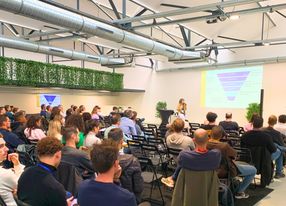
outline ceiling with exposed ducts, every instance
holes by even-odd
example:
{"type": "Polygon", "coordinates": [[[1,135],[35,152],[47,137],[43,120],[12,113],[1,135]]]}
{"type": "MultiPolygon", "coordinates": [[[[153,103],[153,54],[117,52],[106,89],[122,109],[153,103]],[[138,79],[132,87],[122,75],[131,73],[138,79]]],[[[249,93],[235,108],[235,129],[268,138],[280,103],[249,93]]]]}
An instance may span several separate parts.
{"type": "Polygon", "coordinates": [[[137,60],[144,59],[144,66],[154,68],[160,67],[170,69],[197,67],[204,65],[232,64],[232,62],[261,60],[266,59],[276,61],[286,58],[286,2],[282,0],[230,0],[226,1],[204,0],[177,1],[171,0],[150,1],[146,0],[46,0],[0,0],[0,17],[1,27],[0,46],[20,49],[73,59],[95,62],[111,68],[130,66],[137,60]],[[11,38],[16,38],[17,43],[11,44],[11,38]],[[46,12],[40,8],[48,8],[46,12]],[[24,48],[23,44],[31,46],[24,48]],[[32,47],[37,49],[31,50],[32,47]]]}

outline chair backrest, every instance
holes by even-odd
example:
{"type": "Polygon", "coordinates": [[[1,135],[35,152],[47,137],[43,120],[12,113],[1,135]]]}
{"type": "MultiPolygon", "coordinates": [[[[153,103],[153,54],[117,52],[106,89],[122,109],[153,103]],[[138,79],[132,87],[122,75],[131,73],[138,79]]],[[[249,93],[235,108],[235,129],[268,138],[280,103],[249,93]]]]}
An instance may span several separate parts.
{"type": "Polygon", "coordinates": [[[189,125],[192,131],[193,131],[201,127],[201,124],[199,123],[189,123],[189,125]]]}
{"type": "Polygon", "coordinates": [[[253,165],[253,161],[251,152],[249,148],[236,147],[232,147],[237,151],[237,156],[236,160],[239,161],[245,162],[250,164],[253,165]]]}
{"type": "Polygon", "coordinates": [[[141,141],[139,142],[144,143],[145,142],[146,144],[147,141],[145,137],[143,136],[136,135],[132,135],[132,139],[137,141],[141,141]]]}
{"type": "Polygon", "coordinates": [[[172,206],[196,205],[205,206],[218,206],[218,191],[219,181],[215,170],[207,171],[193,171],[182,168],[180,172],[175,186],[174,191],[172,198],[172,206]]]}
{"type": "Polygon", "coordinates": [[[170,155],[174,156],[178,156],[179,154],[182,150],[177,148],[175,148],[167,147],[168,153],[170,155]]]}
{"type": "Polygon", "coordinates": [[[156,135],[153,129],[152,128],[144,127],[144,133],[145,137],[149,138],[150,137],[156,137],[156,135]]]}
{"type": "Polygon", "coordinates": [[[131,155],[132,153],[135,157],[139,157],[143,156],[143,153],[141,147],[141,141],[135,140],[127,140],[127,144],[129,149],[130,149],[131,155]]]}
{"type": "Polygon", "coordinates": [[[37,162],[36,145],[26,144],[21,144],[23,145],[18,145],[17,150],[16,150],[19,155],[19,159],[22,164],[29,167],[35,165],[37,162]]]}
{"type": "Polygon", "coordinates": [[[64,186],[65,190],[72,193],[74,195],[72,196],[77,196],[78,189],[79,185],[82,181],[83,180],[81,176],[76,169],[75,166],[63,161],[62,160],[60,164],[58,167],[55,175],[57,180],[64,186]]]}

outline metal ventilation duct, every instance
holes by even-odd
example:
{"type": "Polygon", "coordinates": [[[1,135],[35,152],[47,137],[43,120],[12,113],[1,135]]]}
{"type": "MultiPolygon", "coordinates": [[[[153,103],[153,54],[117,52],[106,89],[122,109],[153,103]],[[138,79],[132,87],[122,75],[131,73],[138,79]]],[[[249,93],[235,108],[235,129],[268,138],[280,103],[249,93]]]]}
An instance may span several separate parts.
{"type": "Polygon", "coordinates": [[[100,22],[51,5],[35,0],[0,0],[0,9],[29,17],[38,20],[53,24],[79,32],[82,32],[91,35],[96,36],[119,43],[127,45],[144,50],[144,51],[162,55],[167,57],[171,60],[180,60],[198,58],[202,58],[205,54],[201,52],[194,52],[183,50],[161,43],[160,43],[148,38],[122,30],[111,25],[100,22]]]}
{"type": "Polygon", "coordinates": [[[17,38],[9,38],[2,35],[0,35],[0,46],[11,48],[28,51],[41,53],[51,55],[62,57],[77,60],[82,60],[92,62],[99,63],[103,65],[122,65],[126,64],[126,62],[125,58],[112,58],[105,56],[101,56],[91,55],[86,53],[73,51],[51,46],[38,44],[39,43],[35,43],[17,38]]]}

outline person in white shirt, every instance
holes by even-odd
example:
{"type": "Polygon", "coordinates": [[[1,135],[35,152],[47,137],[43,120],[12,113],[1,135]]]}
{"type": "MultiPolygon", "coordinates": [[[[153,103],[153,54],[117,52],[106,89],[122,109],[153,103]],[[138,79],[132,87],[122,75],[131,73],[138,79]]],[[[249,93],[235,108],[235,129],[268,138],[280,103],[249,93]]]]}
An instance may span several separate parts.
{"type": "Polygon", "coordinates": [[[101,142],[101,141],[97,136],[98,133],[100,128],[99,127],[99,122],[100,121],[96,120],[91,119],[93,120],[88,120],[86,123],[86,135],[84,143],[84,147],[85,146],[89,148],[93,148],[91,147],[95,144],[100,144],[101,142]]]}
{"type": "Polygon", "coordinates": [[[280,132],[281,134],[286,135],[286,115],[283,114],[279,116],[278,118],[278,122],[275,126],[274,124],[274,129],[280,132]]]}
{"type": "Polygon", "coordinates": [[[1,166],[0,169],[0,195],[3,200],[7,206],[17,206],[13,196],[13,193],[15,193],[17,188],[17,184],[18,180],[24,169],[24,166],[20,164],[18,156],[18,154],[14,153],[8,154],[8,149],[5,144],[6,144],[5,140],[3,138],[1,134],[0,136],[0,164],[2,164],[2,162],[8,158],[9,161],[12,161],[13,165],[14,165],[12,169],[6,169],[1,166]]]}
{"type": "Polygon", "coordinates": [[[32,116],[28,119],[27,123],[27,127],[24,131],[24,133],[29,140],[36,141],[40,140],[45,137],[47,136],[41,128],[42,124],[41,123],[42,117],[40,116],[32,116]]]}

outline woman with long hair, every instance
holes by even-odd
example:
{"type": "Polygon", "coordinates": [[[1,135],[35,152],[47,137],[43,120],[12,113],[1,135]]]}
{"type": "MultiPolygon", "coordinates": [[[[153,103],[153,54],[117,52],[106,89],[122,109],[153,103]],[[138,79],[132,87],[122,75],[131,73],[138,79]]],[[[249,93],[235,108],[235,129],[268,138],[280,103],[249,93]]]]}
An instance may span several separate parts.
{"type": "Polygon", "coordinates": [[[47,137],[42,129],[42,118],[43,117],[39,116],[32,115],[28,120],[26,126],[27,127],[24,131],[24,133],[28,139],[32,141],[36,141],[41,140],[41,139],[47,137]]]}
{"type": "Polygon", "coordinates": [[[62,137],[61,132],[62,125],[60,121],[59,120],[55,120],[55,119],[51,121],[50,120],[48,129],[47,134],[47,136],[52,137],[54,137],[60,140],[61,141],[62,141],[62,137]]]}

